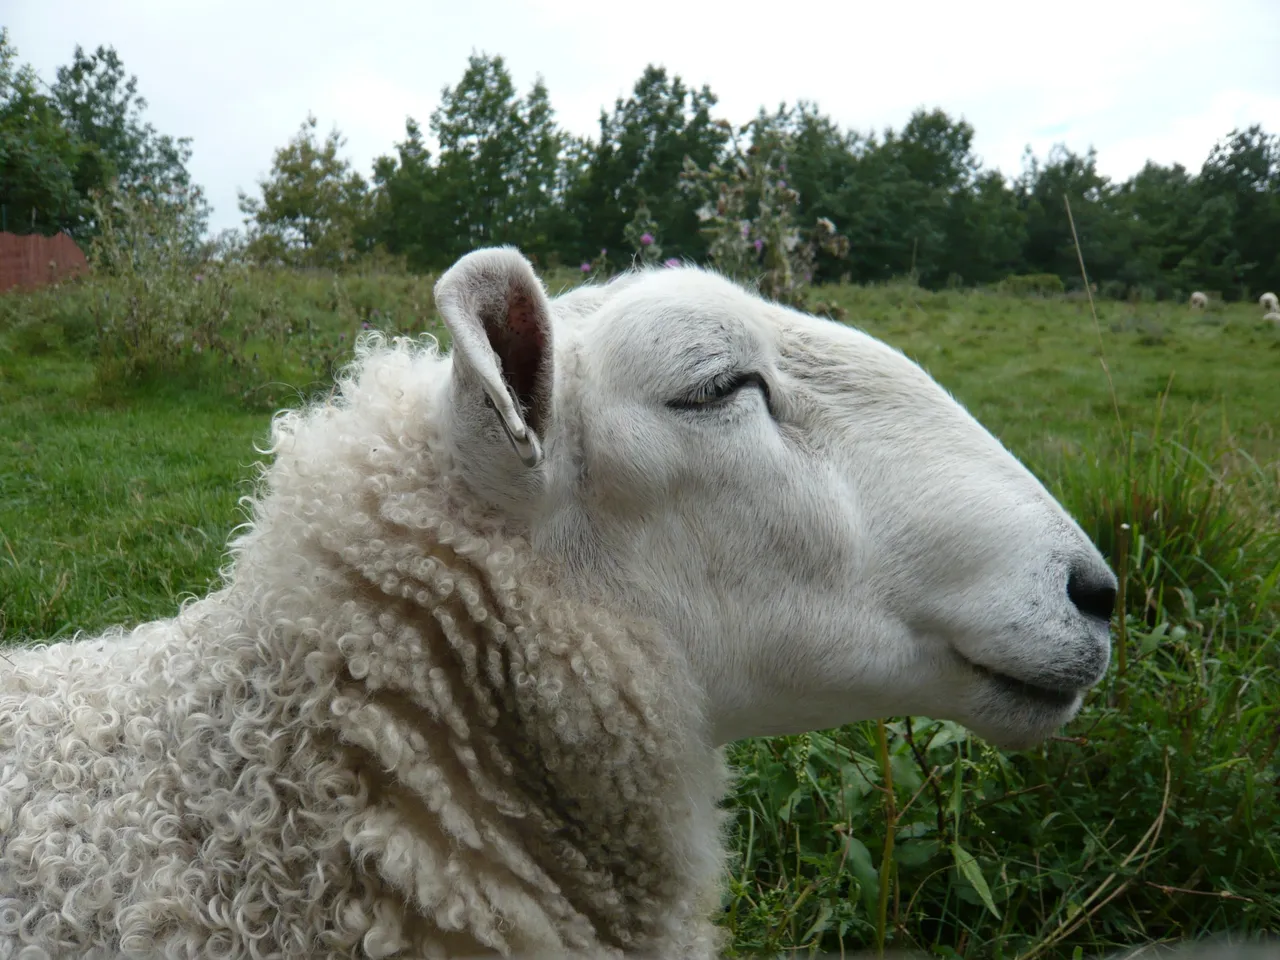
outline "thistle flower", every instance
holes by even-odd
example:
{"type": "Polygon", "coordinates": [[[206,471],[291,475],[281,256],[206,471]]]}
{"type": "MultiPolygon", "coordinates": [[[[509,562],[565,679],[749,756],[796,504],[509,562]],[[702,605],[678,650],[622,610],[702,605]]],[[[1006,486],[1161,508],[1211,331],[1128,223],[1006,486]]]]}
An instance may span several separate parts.
{"type": "Polygon", "coordinates": [[[664,263],[665,266],[671,268],[680,266],[680,261],[676,258],[672,257],[667,259],[664,263]]]}
{"type": "Polygon", "coordinates": [[[590,264],[591,263],[583,262],[580,268],[583,273],[590,273],[592,268],[590,264]]]}
{"type": "Polygon", "coordinates": [[[646,232],[640,236],[640,243],[644,246],[651,245],[654,241],[653,237],[650,233],[646,232]]]}

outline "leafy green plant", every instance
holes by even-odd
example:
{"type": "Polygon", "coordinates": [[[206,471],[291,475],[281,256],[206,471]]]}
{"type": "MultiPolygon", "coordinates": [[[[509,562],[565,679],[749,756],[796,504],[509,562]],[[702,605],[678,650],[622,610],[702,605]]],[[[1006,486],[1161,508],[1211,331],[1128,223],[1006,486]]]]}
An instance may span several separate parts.
{"type": "Polygon", "coordinates": [[[786,305],[840,315],[838,304],[810,303],[806,292],[812,283],[817,255],[820,250],[840,258],[846,255],[850,245],[829,219],[819,217],[805,230],[796,224],[799,192],[785,182],[785,161],[789,140],[785,135],[766,151],[754,143],[744,150],[737,139],[751,129],[748,125],[730,135],[728,156],[723,162],[710,164],[704,171],[687,157],[680,178],[686,190],[703,200],[698,212],[708,242],[709,261],[716,269],[744,283],[753,283],[762,296],[786,305]]]}
{"type": "Polygon", "coordinates": [[[633,264],[637,266],[654,266],[662,261],[662,249],[659,242],[660,228],[646,203],[642,199],[637,208],[635,214],[624,230],[624,236],[634,252],[633,264]]]}
{"type": "Polygon", "coordinates": [[[999,284],[999,288],[1006,293],[1017,296],[1027,296],[1031,295],[1046,296],[1055,295],[1064,293],[1065,289],[1062,278],[1056,274],[1041,273],[1041,274],[1009,275],[999,284]]]}

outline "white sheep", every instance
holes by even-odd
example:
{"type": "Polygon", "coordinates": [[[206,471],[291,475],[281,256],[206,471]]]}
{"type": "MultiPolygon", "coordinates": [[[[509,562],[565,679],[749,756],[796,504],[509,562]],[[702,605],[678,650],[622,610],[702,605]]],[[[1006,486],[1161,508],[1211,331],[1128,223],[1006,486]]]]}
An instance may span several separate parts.
{"type": "Polygon", "coordinates": [[[1280,312],[1280,301],[1274,293],[1266,292],[1259,297],[1259,303],[1266,313],[1271,313],[1280,312]]]}
{"type": "Polygon", "coordinates": [[[1194,309],[1203,309],[1207,307],[1208,303],[1208,298],[1206,294],[1200,291],[1196,291],[1191,294],[1189,304],[1194,309]]]}
{"type": "Polygon", "coordinates": [[[1280,323],[1280,311],[1270,311],[1264,314],[1263,320],[1280,323]]]}
{"type": "Polygon", "coordinates": [[[551,300],[520,253],[501,247],[468,254],[440,279],[436,296],[453,348],[368,337],[332,399],[274,419],[270,462],[220,588],[168,619],[92,639],[11,649],[0,673],[0,957],[435,957],[477,955],[709,958],[716,950],[726,742],[911,713],[953,719],[1008,749],[1035,744],[1072,717],[1107,667],[1115,579],[1099,552],[1042,485],[915,363],[864,333],[769,303],[699,268],[648,270],[551,300]]]}

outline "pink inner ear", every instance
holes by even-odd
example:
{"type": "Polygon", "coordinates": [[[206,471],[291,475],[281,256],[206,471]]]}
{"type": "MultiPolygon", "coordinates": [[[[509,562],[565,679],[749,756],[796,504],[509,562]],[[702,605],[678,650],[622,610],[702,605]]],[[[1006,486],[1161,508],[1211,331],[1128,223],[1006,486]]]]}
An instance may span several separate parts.
{"type": "Polygon", "coordinates": [[[539,318],[534,300],[526,293],[516,290],[508,294],[506,305],[506,316],[486,325],[490,342],[501,363],[504,375],[529,419],[534,431],[540,431],[541,406],[538,395],[542,369],[546,355],[546,331],[539,318]]]}

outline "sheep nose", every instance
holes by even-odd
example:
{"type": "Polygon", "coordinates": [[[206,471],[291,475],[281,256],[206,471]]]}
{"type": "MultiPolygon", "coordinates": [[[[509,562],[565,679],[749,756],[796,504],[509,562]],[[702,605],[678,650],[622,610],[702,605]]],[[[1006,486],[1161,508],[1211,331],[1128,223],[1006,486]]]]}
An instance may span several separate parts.
{"type": "Polygon", "coordinates": [[[1117,592],[1115,578],[1109,575],[1103,576],[1098,571],[1078,565],[1070,570],[1067,585],[1067,594],[1069,599],[1083,615],[1109,622],[1114,611],[1117,592]]]}

